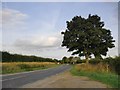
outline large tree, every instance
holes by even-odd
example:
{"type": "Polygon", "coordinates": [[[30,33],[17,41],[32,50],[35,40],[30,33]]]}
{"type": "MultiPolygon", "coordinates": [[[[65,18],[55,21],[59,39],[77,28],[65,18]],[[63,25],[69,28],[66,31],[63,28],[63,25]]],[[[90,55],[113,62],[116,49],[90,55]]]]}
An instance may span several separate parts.
{"type": "Polygon", "coordinates": [[[88,58],[93,54],[96,58],[101,58],[101,54],[102,55],[106,56],[107,54],[108,49],[111,48],[115,47],[113,43],[114,41],[115,43],[115,41],[111,35],[111,31],[108,29],[104,28],[104,23],[98,15],[89,15],[88,18],[84,18],[80,16],[76,16],[70,21],[65,22],[67,23],[67,28],[64,32],[60,32],[63,34],[63,39],[62,46],[66,46],[66,49],[67,47],[69,52],[71,51],[73,52],[72,55],[77,54],[80,56],[85,56],[85,57],[88,62],[88,58]]]}

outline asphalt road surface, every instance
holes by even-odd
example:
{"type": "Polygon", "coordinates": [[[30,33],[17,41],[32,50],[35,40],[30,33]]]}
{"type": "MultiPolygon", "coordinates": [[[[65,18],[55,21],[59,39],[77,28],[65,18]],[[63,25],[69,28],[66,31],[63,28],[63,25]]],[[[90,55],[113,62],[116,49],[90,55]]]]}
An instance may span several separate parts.
{"type": "Polygon", "coordinates": [[[39,80],[42,80],[50,76],[55,75],[61,73],[70,69],[72,67],[69,65],[61,65],[61,66],[53,68],[48,69],[46,70],[42,70],[25,73],[23,73],[8,75],[3,75],[2,78],[2,88],[19,88],[26,84],[32,83],[39,80]]]}

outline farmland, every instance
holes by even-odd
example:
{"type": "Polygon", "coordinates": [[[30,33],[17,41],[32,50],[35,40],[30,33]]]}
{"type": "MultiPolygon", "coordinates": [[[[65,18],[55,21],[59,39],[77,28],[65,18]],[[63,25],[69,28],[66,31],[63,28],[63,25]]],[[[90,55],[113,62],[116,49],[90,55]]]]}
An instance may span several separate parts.
{"type": "Polygon", "coordinates": [[[35,56],[31,56],[16,54],[12,54],[8,52],[0,52],[2,54],[2,58],[0,60],[1,60],[0,65],[1,68],[2,66],[2,70],[0,70],[0,73],[4,74],[15,73],[29,71],[38,70],[50,68],[55,67],[60,65],[56,64],[58,63],[58,60],[57,59],[47,58],[39,57],[35,56]]]}
{"type": "Polygon", "coordinates": [[[56,64],[51,62],[5,62],[1,64],[0,65],[2,65],[2,72],[1,73],[3,74],[14,73],[27,71],[40,70],[54,67],[58,66],[60,66],[56,64]]]}

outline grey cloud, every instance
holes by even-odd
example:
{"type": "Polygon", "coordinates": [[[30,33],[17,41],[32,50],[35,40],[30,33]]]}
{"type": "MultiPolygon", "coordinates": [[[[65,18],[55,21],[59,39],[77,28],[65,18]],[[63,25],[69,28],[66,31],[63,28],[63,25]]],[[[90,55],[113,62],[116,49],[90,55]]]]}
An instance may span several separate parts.
{"type": "Polygon", "coordinates": [[[28,40],[24,39],[19,39],[14,42],[14,46],[18,48],[24,50],[28,50],[26,51],[31,50],[38,50],[42,51],[46,50],[50,51],[48,50],[53,50],[59,48],[61,45],[61,37],[57,36],[59,37],[55,36],[49,36],[51,37],[47,37],[36,39],[35,38],[33,39],[28,40]]]}

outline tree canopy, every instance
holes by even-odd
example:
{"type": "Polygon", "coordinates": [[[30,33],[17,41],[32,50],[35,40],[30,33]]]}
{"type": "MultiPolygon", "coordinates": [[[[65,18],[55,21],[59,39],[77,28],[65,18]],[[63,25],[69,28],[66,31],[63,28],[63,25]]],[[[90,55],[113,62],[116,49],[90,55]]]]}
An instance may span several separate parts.
{"type": "Polygon", "coordinates": [[[78,54],[80,56],[85,56],[87,60],[92,54],[97,58],[97,57],[101,58],[101,54],[102,55],[106,56],[109,48],[111,48],[115,47],[113,43],[114,42],[116,41],[114,40],[113,39],[113,38],[111,34],[111,31],[108,29],[104,28],[104,23],[98,15],[93,15],[89,14],[88,18],[84,18],[80,16],[77,16],[73,17],[71,21],[66,21],[67,25],[67,29],[63,32],[60,33],[63,34],[63,39],[62,46],[68,48],[68,52],[73,52],[72,55],[78,54]]]}

